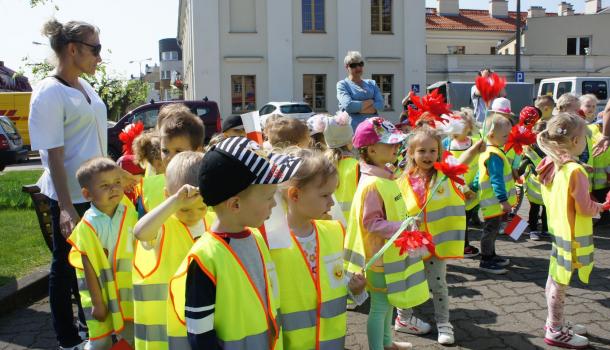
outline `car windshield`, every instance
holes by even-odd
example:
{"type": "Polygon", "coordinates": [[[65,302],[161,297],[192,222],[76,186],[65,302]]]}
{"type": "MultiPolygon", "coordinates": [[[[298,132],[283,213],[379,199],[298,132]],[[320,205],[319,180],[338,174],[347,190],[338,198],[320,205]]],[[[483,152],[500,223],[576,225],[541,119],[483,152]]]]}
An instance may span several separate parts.
{"type": "Polygon", "coordinates": [[[4,119],[0,119],[0,125],[4,131],[8,134],[16,134],[17,132],[12,123],[4,119]]]}
{"type": "Polygon", "coordinates": [[[280,107],[280,111],[285,114],[310,113],[312,112],[312,110],[308,105],[304,104],[293,104],[291,105],[285,105],[280,107]]]}

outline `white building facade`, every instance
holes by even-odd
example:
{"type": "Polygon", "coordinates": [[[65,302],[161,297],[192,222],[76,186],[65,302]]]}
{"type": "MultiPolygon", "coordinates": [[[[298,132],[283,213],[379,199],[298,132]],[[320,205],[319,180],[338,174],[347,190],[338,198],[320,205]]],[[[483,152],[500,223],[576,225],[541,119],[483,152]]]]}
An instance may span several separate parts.
{"type": "Polygon", "coordinates": [[[426,53],[425,0],[180,0],[179,8],[178,38],[182,48],[184,71],[184,93],[186,99],[200,99],[206,96],[218,103],[222,116],[257,110],[270,101],[306,101],[317,111],[334,113],[337,109],[336,82],[347,77],[343,60],[347,51],[360,51],[365,61],[365,78],[374,78],[378,83],[386,100],[386,107],[381,115],[392,120],[397,120],[401,111],[401,99],[414,87],[424,90],[426,82],[426,53]]]}

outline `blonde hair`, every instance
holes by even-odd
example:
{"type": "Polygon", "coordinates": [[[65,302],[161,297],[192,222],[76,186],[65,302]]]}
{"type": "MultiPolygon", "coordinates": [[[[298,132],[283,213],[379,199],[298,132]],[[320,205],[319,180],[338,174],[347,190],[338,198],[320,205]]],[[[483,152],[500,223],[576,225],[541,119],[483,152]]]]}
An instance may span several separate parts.
{"type": "Polygon", "coordinates": [[[363,62],[363,59],[361,53],[358,51],[348,51],[344,59],[344,65],[346,66],[352,63],[356,63],[363,62]]]}
{"type": "Polygon", "coordinates": [[[575,95],[570,93],[564,93],[557,101],[556,107],[559,113],[560,112],[566,112],[569,106],[573,104],[578,104],[578,106],[580,106],[580,102],[579,98],[575,95]]]}
{"type": "Polygon", "coordinates": [[[322,132],[318,133],[317,133],[310,136],[311,140],[310,141],[310,148],[313,149],[323,152],[327,150],[327,146],[325,140],[324,135],[322,132]]]}
{"type": "Polygon", "coordinates": [[[576,137],[583,132],[586,124],[584,120],[579,116],[569,113],[560,113],[547,121],[546,128],[537,135],[537,142],[540,149],[552,159],[557,166],[562,166],[562,156],[569,155],[567,148],[574,137],[576,137]]]}
{"type": "Polygon", "coordinates": [[[582,105],[583,104],[588,101],[593,101],[593,104],[597,105],[599,102],[599,100],[596,95],[592,94],[584,94],[586,95],[582,95],[579,99],[582,105]]]}
{"type": "Polygon", "coordinates": [[[170,104],[163,105],[160,109],[157,117],[156,124],[156,130],[160,130],[164,122],[168,117],[178,115],[182,115],[182,116],[190,114],[194,116],[194,115],[186,105],[182,103],[168,103],[170,104]]]}
{"type": "Polygon", "coordinates": [[[299,144],[299,142],[309,137],[309,130],[306,124],[296,118],[288,117],[280,117],[272,122],[270,125],[268,123],[265,131],[267,135],[269,143],[275,148],[286,148],[290,146],[294,146],[299,144]]]}
{"type": "Polygon", "coordinates": [[[426,124],[422,124],[421,125],[419,121],[417,126],[411,133],[409,137],[407,145],[408,145],[407,150],[408,160],[406,168],[408,170],[413,170],[417,167],[414,158],[414,153],[415,149],[419,143],[422,139],[431,138],[435,140],[438,147],[437,162],[441,160],[442,154],[443,153],[442,138],[441,134],[435,129],[426,124]]]}
{"type": "Polygon", "coordinates": [[[169,194],[175,194],[183,185],[188,184],[197,187],[198,185],[199,170],[204,154],[200,152],[188,151],[184,151],[175,155],[169,163],[165,172],[166,182],[166,189],[169,194]]]}
{"type": "Polygon", "coordinates": [[[354,156],[353,152],[349,149],[347,145],[346,146],[342,146],[338,148],[327,148],[324,154],[328,160],[329,159],[335,166],[338,166],[339,161],[345,157],[347,155],[351,157],[355,157],[354,156]]]}
{"type": "Polygon", "coordinates": [[[542,95],[537,97],[534,104],[537,109],[543,110],[545,106],[546,107],[554,108],[555,104],[555,102],[552,96],[548,95],[542,95]]]}
{"type": "Polygon", "coordinates": [[[455,113],[456,115],[461,117],[462,121],[464,122],[465,128],[467,128],[470,130],[469,135],[471,135],[473,131],[477,131],[477,126],[475,121],[473,109],[466,107],[462,107],[459,111],[455,113]]]}
{"type": "Polygon", "coordinates": [[[82,188],[88,188],[93,185],[92,181],[96,175],[104,172],[115,170],[120,168],[114,161],[109,158],[105,157],[96,157],[86,161],[80,166],[76,172],[76,177],[79,184],[82,188]]]}
{"type": "MultiPolygon", "coordinates": [[[[489,135],[491,133],[495,130],[500,127],[507,127],[509,130],[512,126],[512,122],[505,116],[501,114],[497,113],[493,113],[486,118],[485,123],[485,129],[489,135]]],[[[486,136],[488,135],[483,135],[486,136]]]]}
{"type": "Polygon", "coordinates": [[[325,184],[333,176],[337,176],[338,172],[336,166],[326,157],[320,152],[315,150],[303,149],[296,147],[290,147],[283,153],[293,156],[301,158],[302,162],[297,171],[283,186],[285,189],[291,185],[300,189],[317,181],[316,186],[320,187],[325,184]]]}
{"type": "Polygon", "coordinates": [[[160,143],[160,139],[157,132],[153,129],[154,130],[146,131],[144,132],[134,139],[132,146],[134,153],[135,160],[141,167],[145,167],[147,163],[151,165],[156,161],[161,161],[160,143]]]}

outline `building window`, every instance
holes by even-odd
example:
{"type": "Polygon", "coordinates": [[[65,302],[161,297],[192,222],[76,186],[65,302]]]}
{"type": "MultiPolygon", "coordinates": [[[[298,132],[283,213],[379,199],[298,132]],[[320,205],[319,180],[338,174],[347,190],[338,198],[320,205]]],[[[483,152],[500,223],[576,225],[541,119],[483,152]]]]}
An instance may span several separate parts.
{"type": "Polygon", "coordinates": [[[171,71],[169,70],[165,70],[161,71],[161,79],[167,79],[167,80],[171,79],[171,71]]]}
{"type": "Polygon", "coordinates": [[[567,38],[567,55],[586,55],[590,54],[591,46],[591,37],[574,37],[572,38],[567,38]]]}
{"type": "Polygon", "coordinates": [[[303,100],[311,106],[314,111],[326,111],[326,75],[318,75],[304,74],[303,77],[303,100]]]}
{"type": "Polygon", "coordinates": [[[492,47],[494,46],[490,47],[490,53],[491,55],[495,55],[496,53],[496,47],[492,47]]]}
{"type": "Polygon", "coordinates": [[[371,33],[392,33],[392,0],[371,0],[371,33]]]}
{"type": "Polygon", "coordinates": [[[252,75],[232,75],[231,78],[232,113],[242,113],[256,110],[256,76],[252,75]]]}
{"type": "Polygon", "coordinates": [[[448,52],[448,54],[462,55],[465,54],[465,46],[447,46],[448,52]]]}
{"type": "Polygon", "coordinates": [[[161,56],[161,60],[164,61],[178,60],[178,52],[176,51],[165,51],[167,52],[162,52],[161,56]]]}
{"type": "Polygon", "coordinates": [[[393,75],[389,74],[373,74],[372,78],[376,83],[379,88],[384,99],[384,111],[393,111],[393,75]]]}
{"type": "Polygon", "coordinates": [[[302,32],[325,32],[325,10],[324,12],[325,0],[302,0],[302,32]]]}

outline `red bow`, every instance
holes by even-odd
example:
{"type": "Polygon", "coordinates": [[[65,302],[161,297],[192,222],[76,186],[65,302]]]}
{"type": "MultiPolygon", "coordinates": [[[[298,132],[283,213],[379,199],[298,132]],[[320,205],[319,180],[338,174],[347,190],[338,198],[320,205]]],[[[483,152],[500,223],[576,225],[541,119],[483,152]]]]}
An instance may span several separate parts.
{"type": "Polygon", "coordinates": [[[134,140],[138,136],[143,132],[144,128],[142,121],[139,121],[134,124],[130,124],[124,128],[119,135],[119,138],[123,144],[123,155],[133,155],[133,151],[132,146],[134,140]]]}
{"type": "Polygon", "coordinates": [[[513,148],[518,155],[522,154],[524,146],[528,146],[536,143],[536,134],[529,128],[521,124],[516,124],[518,125],[513,126],[509,135],[506,143],[504,149],[506,152],[512,148],[513,148]]]}
{"type": "Polygon", "coordinates": [[[487,105],[497,97],[506,85],[506,78],[498,76],[496,73],[491,73],[488,77],[484,77],[480,76],[476,78],[475,83],[480,95],[487,105]]]}
{"type": "Polygon", "coordinates": [[[421,98],[419,96],[413,95],[411,98],[411,100],[421,114],[424,112],[429,112],[436,120],[442,121],[441,115],[446,114],[451,114],[452,112],[450,109],[451,105],[445,103],[445,99],[443,95],[439,93],[439,89],[436,89],[421,98]]]}
{"type": "Polygon", "coordinates": [[[407,252],[411,252],[423,248],[427,248],[429,252],[433,253],[435,248],[432,237],[430,233],[417,230],[412,231],[404,230],[394,242],[395,246],[400,249],[398,254],[403,255],[407,252]]]}
{"type": "Polygon", "coordinates": [[[450,152],[446,151],[443,154],[441,162],[434,162],[434,168],[441,172],[450,179],[455,182],[463,186],[465,183],[464,179],[459,176],[465,174],[468,170],[468,166],[464,164],[457,163],[457,162],[450,152]],[[451,162],[447,161],[451,159],[451,162]]]}

